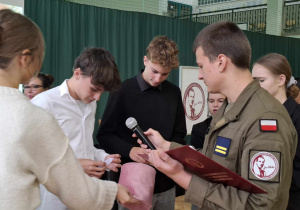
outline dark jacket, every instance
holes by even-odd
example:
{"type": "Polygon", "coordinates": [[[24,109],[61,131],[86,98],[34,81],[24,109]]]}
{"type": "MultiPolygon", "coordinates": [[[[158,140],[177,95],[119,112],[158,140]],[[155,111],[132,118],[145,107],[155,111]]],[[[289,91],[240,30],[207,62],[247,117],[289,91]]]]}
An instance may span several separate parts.
{"type": "Polygon", "coordinates": [[[191,135],[191,140],[190,145],[194,146],[196,148],[203,148],[204,140],[205,140],[205,136],[208,132],[209,127],[212,120],[212,118],[211,116],[209,117],[203,121],[199,123],[193,125],[191,135]]]}
{"type": "MultiPolygon", "coordinates": [[[[298,135],[298,139],[299,139],[300,133],[300,105],[291,97],[289,97],[283,104],[287,110],[289,114],[296,129],[298,135]]],[[[299,141],[298,141],[296,153],[293,163],[293,174],[291,186],[291,190],[295,190],[299,191],[300,189],[300,146],[299,141]]]]}

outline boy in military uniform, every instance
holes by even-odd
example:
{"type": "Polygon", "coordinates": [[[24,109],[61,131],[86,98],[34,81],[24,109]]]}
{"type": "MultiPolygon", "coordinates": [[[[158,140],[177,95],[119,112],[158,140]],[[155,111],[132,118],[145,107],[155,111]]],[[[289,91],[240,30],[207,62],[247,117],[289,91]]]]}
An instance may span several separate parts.
{"type": "Polygon", "coordinates": [[[176,143],[164,140],[157,131],[150,129],[145,133],[158,149],[150,152],[149,161],[157,168],[187,190],[185,196],[186,201],[195,204],[201,209],[226,209],[230,210],[249,209],[285,209],[288,202],[288,197],[292,174],[292,165],[297,143],[297,135],[292,122],[286,110],[279,102],[260,86],[258,81],[253,79],[249,70],[251,57],[251,49],[248,39],[235,23],[228,22],[218,22],[205,27],[198,35],[194,42],[194,50],[199,68],[199,79],[204,80],[210,93],[222,93],[227,99],[212,120],[211,127],[207,135],[201,152],[208,157],[268,192],[268,194],[256,194],[240,190],[234,187],[209,182],[184,170],[182,164],[168,156],[164,151],[182,146],[176,143]]]}

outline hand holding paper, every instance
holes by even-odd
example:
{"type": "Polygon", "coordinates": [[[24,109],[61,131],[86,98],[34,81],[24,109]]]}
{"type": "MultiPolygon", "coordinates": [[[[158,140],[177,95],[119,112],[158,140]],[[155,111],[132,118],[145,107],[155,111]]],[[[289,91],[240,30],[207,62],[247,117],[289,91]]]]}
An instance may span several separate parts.
{"type": "Polygon", "coordinates": [[[115,172],[118,172],[118,168],[122,167],[121,166],[120,162],[121,163],[120,157],[122,157],[118,154],[110,154],[112,155],[108,155],[105,157],[106,167],[110,170],[111,170],[115,172]]]}
{"type": "Polygon", "coordinates": [[[232,186],[240,190],[243,190],[252,193],[267,193],[266,191],[253,184],[249,181],[245,179],[237,174],[224,167],[223,166],[188,146],[184,146],[182,147],[167,151],[167,154],[171,157],[177,160],[182,163],[185,169],[186,170],[201,177],[201,178],[213,183],[220,183],[226,186],[232,186]]]}
{"type": "Polygon", "coordinates": [[[105,168],[106,163],[101,161],[95,161],[88,159],[78,159],[86,174],[92,177],[96,177],[99,178],[104,174],[105,170],[106,166],[105,168]]]}

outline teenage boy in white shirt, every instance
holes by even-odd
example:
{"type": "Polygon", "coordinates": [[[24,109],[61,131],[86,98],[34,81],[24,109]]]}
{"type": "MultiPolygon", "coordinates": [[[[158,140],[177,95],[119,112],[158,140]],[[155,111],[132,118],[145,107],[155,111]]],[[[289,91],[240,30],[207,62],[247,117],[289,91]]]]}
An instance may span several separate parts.
{"type": "MultiPolygon", "coordinates": [[[[76,58],[73,69],[73,75],[69,80],[65,80],[61,85],[57,87],[44,92],[35,97],[32,103],[45,109],[51,113],[57,120],[66,135],[69,139],[69,143],[83,168],[85,173],[92,177],[100,178],[104,173],[106,168],[117,172],[121,162],[119,154],[108,155],[104,150],[95,148],[93,142],[93,134],[95,119],[96,108],[97,106],[96,101],[100,100],[101,94],[105,91],[114,91],[118,89],[121,82],[117,67],[113,56],[106,50],[102,48],[87,48],[76,58]],[[111,163],[107,162],[112,159],[111,163]],[[108,164],[105,164],[105,159],[108,164]]],[[[49,192],[41,185],[41,205],[38,209],[67,209],[67,207],[54,195],[49,192]]]]}

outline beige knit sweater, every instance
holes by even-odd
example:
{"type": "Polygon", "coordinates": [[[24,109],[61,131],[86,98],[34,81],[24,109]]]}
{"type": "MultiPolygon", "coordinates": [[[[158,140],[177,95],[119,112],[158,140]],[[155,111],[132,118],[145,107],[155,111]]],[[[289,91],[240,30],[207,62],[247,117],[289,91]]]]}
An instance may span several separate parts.
{"type": "Polygon", "coordinates": [[[68,141],[55,119],[43,109],[35,106],[20,92],[16,89],[0,86],[0,210],[7,210],[15,209],[22,210],[34,209],[40,205],[39,184],[43,184],[49,191],[56,195],[71,209],[111,209],[117,193],[117,184],[113,182],[99,180],[95,178],[91,178],[84,173],[82,168],[69,146],[68,141]]]}

